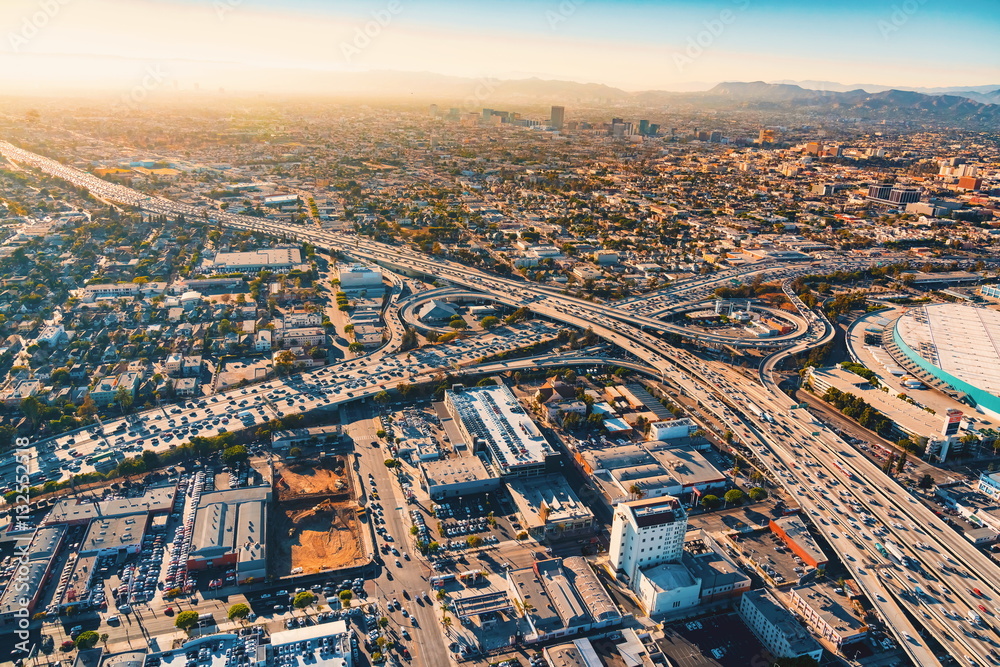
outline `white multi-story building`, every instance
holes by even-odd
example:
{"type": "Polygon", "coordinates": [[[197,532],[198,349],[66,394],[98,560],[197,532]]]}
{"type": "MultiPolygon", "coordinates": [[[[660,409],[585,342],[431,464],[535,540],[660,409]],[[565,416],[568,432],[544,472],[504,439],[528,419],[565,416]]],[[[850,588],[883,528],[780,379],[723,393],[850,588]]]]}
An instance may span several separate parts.
{"type": "Polygon", "coordinates": [[[765,589],[744,592],[741,598],[738,613],[748,627],[768,650],[777,658],[791,658],[809,656],[820,662],[823,651],[822,647],[794,617],[791,613],[779,604],[765,589]]]}
{"type": "Polygon", "coordinates": [[[638,570],[661,564],[678,562],[682,556],[687,526],[687,518],[684,508],[676,497],[665,496],[656,498],[642,499],[618,504],[615,508],[609,550],[609,562],[627,582],[636,582],[638,570]]]}

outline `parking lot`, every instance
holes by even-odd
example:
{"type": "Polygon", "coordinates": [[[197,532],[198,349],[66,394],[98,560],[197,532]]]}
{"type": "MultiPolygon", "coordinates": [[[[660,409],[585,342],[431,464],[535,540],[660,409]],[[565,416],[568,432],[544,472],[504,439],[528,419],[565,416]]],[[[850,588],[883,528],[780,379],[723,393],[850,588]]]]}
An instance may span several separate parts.
{"type": "Polygon", "coordinates": [[[763,667],[770,664],[767,651],[735,612],[721,615],[674,623],[665,628],[665,638],[659,642],[662,650],[677,667],[763,667]]]}
{"type": "Polygon", "coordinates": [[[797,582],[799,578],[809,570],[809,566],[804,564],[790,549],[785,546],[777,536],[768,531],[756,531],[752,533],[736,535],[731,538],[735,543],[736,556],[744,561],[749,561],[754,563],[770,576],[776,584],[791,584],[797,582]]]}

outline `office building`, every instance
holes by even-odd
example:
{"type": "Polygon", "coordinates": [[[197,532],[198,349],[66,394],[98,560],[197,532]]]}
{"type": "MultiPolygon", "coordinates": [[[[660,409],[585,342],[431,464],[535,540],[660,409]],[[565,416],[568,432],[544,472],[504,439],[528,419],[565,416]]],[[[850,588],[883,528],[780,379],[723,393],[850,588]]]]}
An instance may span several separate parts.
{"type": "Polygon", "coordinates": [[[509,493],[530,536],[540,541],[546,538],[566,538],[592,534],[595,526],[594,514],[580,500],[562,475],[553,474],[540,477],[524,478],[510,478],[507,482],[509,493]]]}
{"type": "Polygon", "coordinates": [[[562,106],[552,106],[550,116],[550,125],[557,130],[562,130],[565,123],[565,108],[562,106]]]}
{"type": "Polygon", "coordinates": [[[667,496],[658,498],[642,499],[618,504],[615,508],[609,548],[609,562],[624,580],[630,583],[636,581],[639,570],[664,563],[675,563],[681,558],[687,526],[686,512],[676,497],[667,496]]]}

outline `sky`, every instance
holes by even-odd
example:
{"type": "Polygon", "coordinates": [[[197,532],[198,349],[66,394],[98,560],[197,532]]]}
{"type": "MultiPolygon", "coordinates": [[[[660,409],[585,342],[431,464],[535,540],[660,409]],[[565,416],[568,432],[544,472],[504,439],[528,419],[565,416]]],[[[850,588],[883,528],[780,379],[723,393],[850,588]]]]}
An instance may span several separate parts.
{"type": "Polygon", "coordinates": [[[227,85],[235,89],[309,89],[309,73],[354,73],[378,70],[432,73],[485,80],[533,77],[605,84],[630,91],[705,89],[721,81],[802,80],[897,86],[903,88],[1000,84],[1000,14],[988,0],[848,0],[820,2],[793,0],[489,0],[45,0],[1,0],[0,5],[0,86],[10,91],[44,92],[66,89],[107,88],[131,94],[143,89],[227,85]]]}

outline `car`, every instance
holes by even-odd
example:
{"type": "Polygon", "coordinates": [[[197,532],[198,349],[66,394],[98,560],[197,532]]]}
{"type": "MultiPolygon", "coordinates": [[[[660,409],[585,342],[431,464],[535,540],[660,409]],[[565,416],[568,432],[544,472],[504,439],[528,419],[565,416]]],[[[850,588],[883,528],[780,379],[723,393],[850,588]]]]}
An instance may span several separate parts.
{"type": "Polygon", "coordinates": [[[402,628],[401,633],[401,635],[404,639],[409,640],[411,639],[411,635],[409,633],[406,628],[402,628]]]}
{"type": "Polygon", "coordinates": [[[400,568],[402,568],[402,562],[398,559],[395,560],[395,565],[400,568]]]}

